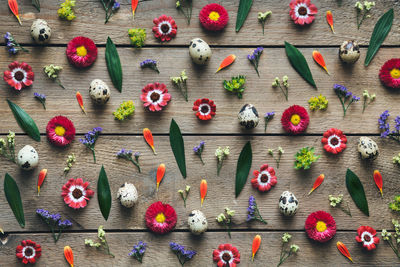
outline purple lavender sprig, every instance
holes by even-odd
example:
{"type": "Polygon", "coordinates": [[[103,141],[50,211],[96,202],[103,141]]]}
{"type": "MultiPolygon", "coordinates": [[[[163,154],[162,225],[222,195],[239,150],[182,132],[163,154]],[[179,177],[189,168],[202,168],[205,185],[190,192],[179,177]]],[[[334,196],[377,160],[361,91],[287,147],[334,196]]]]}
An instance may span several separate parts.
{"type": "Polygon", "coordinates": [[[132,251],[127,255],[132,256],[141,263],[142,263],[142,260],[147,247],[147,244],[145,242],[141,241],[139,241],[138,244],[134,245],[132,251]]]}
{"type": "Polygon", "coordinates": [[[204,149],[205,143],[205,141],[200,141],[200,144],[199,145],[194,147],[193,150],[196,155],[198,155],[203,165],[205,165],[205,164],[202,158],[202,153],[204,149]]]}
{"type": "Polygon", "coordinates": [[[46,96],[43,94],[39,94],[41,93],[34,92],[34,97],[42,104],[44,109],[46,110],[46,104],[45,106],[46,96]]]}
{"type": "Polygon", "coordinates": [[[351,104],[360,100],[360,97],[358,97],[348,90],[345,86],[337,84],[336,85],[335,83],[333,88],[339,99],[342,105],[344,116],[345,118],[346,112],[351,104]],[[347,103],[347,107],[346,105],[347,103]]]}
{"type": "Polygon", "coordinates": [[[394,119],[395,125],[395,129],[392,131],[390,131],[390,126],[388,122],[387,121],[390,115],[388,110],[385,110],[380,116],[378,120],[379,126],[382,132],[381,133],[381,138],[390,138],[400,143],[400,116],[398,116],[394,119]]]}
{"type": "Polygon", "coordinates": [[[91,131],[89,131],[86,135],[85,133],[84,139],[79,139],[79,141],[92,151],[94,162],[95,163],[96,163],[95,148],[95,144],[99,136],[103,129],[100,127],[96,127],[91,131]]]}
{"type": "Polygon", "coordinates": [[[42,209],[38,209],[37,208],[36,213],[49,227],[51,229],[53,238],[55,242],[57,242],[61,236],[62,230],[72,226],[72,222],[66,219],[67,220],[62,221],[61,219],[61,215],[57,213],[53,214],[52,214],[47,210],[42,209]]]}
{"type": "Polygon", "coordinates": [[[108,22],[111,17],[120,7],[120,3],[115,0],[100,0],[102,4],[106,14],[105,17],[105,24],[108,22]]]}
{"type": "Polygon", "coordinates": [[[6,48],[10,54],[16,54],[20,51],[28,52],[30,51],[24,48],[15,40],[13,36],[10,32],[6,32],[6,33],[4,36],[5,41],[6,45],[6,48]]]}
{"type": "Polygon", "coordinates": [[[193,258],[197,253],[196,251],[192,250],[185,250],[184,246],[180,245],[180,244],[172,242],[170,242],[170,246],[171,250],[175,253],[178,258],[179,261],[182,267],[185,263],[193,258]]]}
{"type": "Polygon", "coordinates": [[[253,64],[256,71],[259,77],[260,77],[258,69],[259,64],[259,60],[261,55],[263,51],[263,47],[257,47],[253,52],[253,54],[247,56],[248,60],[253,64]]]}
{"type": "Polygon", "coordinates": [[[256,220],[261,222],[265,224],[267,224],[267,221],[264,220],[260,214],[260,212],[259,212],[255,198],[251,195],[249,198],[249,205],[247,209],[248,213],[247,218],[247,222],[249,222],[253,220],[256,220]]]}
{"type": "Polygon", "coordinates": [[[140,152],[135,152],[134,155],[132,151],[133,150],[127,150],[123,148],[115,155],[119,158],[121,158],[127,160],[133,163],[138,169],[139,173],[141,173],[141,168],[139,162],[140,152]],[[132,156],[133,155],[133,158],[132,156]]]}
{"type": "Polygon", "coordinates": [[[151,59],[147,59],[145,60],[140,63],[140,67],[143,69],[144,68],[149,68],[157,72],[158,73],[160,73],[158,68],[157,65],[157,61],[151,59]]]}
{"type": "Polygon", "coordinates": [[[265,123],[264,131],[266,134],[267,126],[270,120],[272,120],[273,116],[274,118],[275,112],[273,111],[271,112],[265,113],[264,117],[265,123]]]}

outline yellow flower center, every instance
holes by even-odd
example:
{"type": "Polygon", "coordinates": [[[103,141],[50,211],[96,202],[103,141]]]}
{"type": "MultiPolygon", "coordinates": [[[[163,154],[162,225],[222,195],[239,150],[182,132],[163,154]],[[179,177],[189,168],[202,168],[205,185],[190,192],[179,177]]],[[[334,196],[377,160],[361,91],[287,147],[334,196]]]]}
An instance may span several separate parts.
{"type": "Polygon", "coordinates": [[[55,131],[56,135],[59,136],[64,136],[65,132],[66,132],[65,128],[61,126],[56,126],[55,131]]]}
{"type": "Polygon", "coordinates": [[[220,17],[219,13],[215,11],[213,11],[209,13],[209,18],[213,21],[218,21],[218,20],[220,17]]]}
{"type": "Polygon", "coordinates": [[[76,52],[78,56],[83,57],[87,55],[87,51],[85,47],[84,46],[80,46],[76,48],[76,52]]]}
{"type": "Polygon", "coordinates": [[[400,70],[396,68],[393,68],[390,72],[391,77],[394,79],[399,79],[400,77],[400,70]]]}
{"type": "Polygon", "coordinates": [[[316,225],[316,230],[319,232],[324,232],[327,228],[326,223],[322,221],[318,221],[316,225]]]}
{"type": "Polygon", "coordinates": [[[300,123],[301,119],[301,118],[298,114],[294,114],[294,116],[293,114],[290,120],[292,124],[296,126],[300,123]]]}
{"type": "Polygon", "coordinates": [[[164,223],[166,219],[165,215],[163,213],[159,213],[159,215],[158,213],[155,219],[158,223],[164,223]]]}

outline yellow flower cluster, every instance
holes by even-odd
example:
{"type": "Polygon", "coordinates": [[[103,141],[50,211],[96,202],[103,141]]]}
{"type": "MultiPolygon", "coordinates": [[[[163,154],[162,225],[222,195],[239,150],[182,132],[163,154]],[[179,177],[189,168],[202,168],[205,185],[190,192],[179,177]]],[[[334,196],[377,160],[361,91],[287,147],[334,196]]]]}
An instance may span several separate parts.
{"type": "Polygon", "coordinates": [[[321,93],[318,97],[311,97],[308,102],[311,110],[318,110],[316,109],[322,110],[326,109],[328,105],[328,101],[325,96],[324,97],[321,93]]]}
{"type": "Polygon", "coordinates": [[[128,35],[131,41],[131,43],[134,47],[139,48],[143,46],[145,42],[146,38],[146,30],[141,28],[137,28],[139,29],[129,29],[128,31],[128,35]]]}
{"type": "Polygon", "coordinates": [[[76,18],[72,8],[75,7],[75,0],[66,0],[65,2],[60,5],[60,9],[58,9],[58,16],[63,19],[65,19],[71,21],[76,18]]]}
{"type": "Polygon", "coordinates": [[[120,106],[113,114],[116,120],[120,120],[121,121],[126,119],[127,118],[134,112],[135,108],[133,101],[129,100],[130,101],[124,101],[120,106]]]}

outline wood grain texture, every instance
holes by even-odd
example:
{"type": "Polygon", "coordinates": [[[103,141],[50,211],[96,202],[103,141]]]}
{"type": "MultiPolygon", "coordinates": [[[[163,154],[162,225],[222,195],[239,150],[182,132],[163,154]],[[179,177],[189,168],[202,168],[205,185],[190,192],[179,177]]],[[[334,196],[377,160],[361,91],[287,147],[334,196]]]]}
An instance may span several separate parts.
{"type": "MultiPolygon", "coordinates": [[[[384,110],[389,109],[393,117],[400,114],[400,91],[390,90],[381,85],[378,74],[382,64],[400,52],[400,48],[389,48],[381,49],[369,67],[365,68],[362,64],[367,50],[363,49],[361,59],[352,67],[342,65],[337,54],[338,48],[324,48],[319,50],[325,58],[330,76],[312,60],[312,48],[301,48],[309,64],[318,88],[314,89],[303,80],[290,65],[283,48],[266,48],[260,60],[260,79],[246,57],[252,52],[252,48],[228,49],[213,48],[214,54],[208,67],[200,68],[192,63],[186,48],[156,48],[137,50],[129,48],[118,48],[123,68],[123,89],[121,94],[112,85],[106,66],[104,57],[105,49],[99,47],[99,57],[92,68],[81,70],[73,68],[67,61],[64,48],[48,47],[44,48],[34,47],[29,55],[22,53],[15,58],[30,63],[35,73],[34,85],[19,92],[12,89],[4,82],[0,82],[0,99],[8,98],[25,109],[37,123],[39,129],[43,134],[48,121],[55,115],[67,115],[74,123],[78,133],[84,133],[96,126],[102,126],[106,133],[141,133],[143,128],[148,127],[155,133],[168,133],[171,118],[175,118],[183,133],[205,133],[260,134],[264,133],[264,122],[262,117],[265,112],[275,111],[277,115],[269,124],[267,133],[284,133],[280,121],[281,115],[285,109],[294,104],[302,105],[308,108],[308,101],[311,96],[325,95],[329,101],[329,108],[325,111],[309,112],[311,121],[306,133],[322,133],[332,127],[338,128],[347,133],[379,133],[377,119],[384,110]],[[161,82],[166,84],[173,98],[163,112],[150,112],[145,110],[140,99],[141,90],[147,83],[161,82]],[[377,99],[362,114],[362,100],[350,107],[345,118],[338,98],[332,89],[335,82],[348,87],[352,92],[361,97],[364,89],[377,94],[377,99]],[[103,107],[95,106],[92,102],[88,93],[89,84],[94,79],[103,79],[111,88],[111,100],[103,107]],[[259,126],[250,132],[242,129],[238,122],[237,115],[244,103],[251,103],[257,108],[261,117],[259,126]],[[205,122],[198,120],[192,110],[193,102],[199,98],[208,98],[214,100],[217,106],[217,115],[211,121],[205,122]],[[243,99],[239,99],[222,87],[223,80],[239,74],[246,75],[247,81],[243,99]],[[112,114],[122,102],[127,100],[133,100],[137,108],[131,119],[123,122],[116,121],[112,114]],[[170,76],[178,76],[183,69],[187,70],[188,79],[189,102],[185,102],[183,97],[170,81],[170,76]],[[41,69],[49,63],[64,66],[59,78],[67,89],[63,90],[54,82],[46,77],[41,69]],[[281,79],[284,74],[289,76],[289,100],[287,103],[280,89],[272,88],[271,83],[277,75],[281,79]],[[227,69],[215,74],[220,62],[230,53],[236,54],[238,58],[234,64],[227,69]],[[148,57],[158,61],[160,75],[149,69],[140,70],[139,63],[148,57]],[[40,103],[33,98],[33,91],[47,94],[47,111],[44,111],[40,103]],[[87,116],[82,113],[75,97],[78,90],[82,93],[87,116]]],[[[6,133],[10,130],[22,132],[13,119],[6,119],[0,125],[0,133],[6,133]]],[[[5,56],[7,52],[0,49],[0,69],[6,69],[11,60],[5,56]]],[[[13,116],[5,100],[0,102],[0,111],[6,117],[13,116]]]]}
{"type": "MultiPolygon", "coordinates": [[[[353,1],[343,1],[340,7],[336,1],[313,1],[319,10],[315,20],[311,25],[304,27],[295,25],[289,15],[289,1],[255,0],[246,21],[239,33],[235,32],[236,16],[239,2],[235,0],[225,0],[220,3],[228,10],[230,20],[226,28],[220,33],[208,32],[201,27],[198,17],[201,8],[211,1],[194,1],[193,13],[191,24],[187,25],[185,17],[176,9],[174,0],[160,0],[140,1],[133,21],[129,1],[121,1],[121,9],[104,25],[105,13],[100,1],[77,1],[75,11],[77,18],[71,22],[65,21],[58,18],[57,11],[62,0],[55,1],[43,1],[40,14],[31,6],[31,1],[20,1],[20,12],[23,26],[20,26],[5,4],[0,7],[0,25],[15,35],[18,41],[22,43],[31,43],[30,32],[30,27],[34,19],[40,18],[46,20],[52,29],[51,44],[64,44],[76,36],[83,35],[91,38],[98,44],[105,44],[108,35],[118,44],[130,44],[127,34],[128,28],[145,28],[147,33],[147,45],[187,45],[191,39],[198,37],[203,38],[212,45],[283,45],[283,39],[297,45],[339,45],[348,38],[358,40],[362,45],[367,45],[376,22],[389,8],[393,7],[397,15],[399,11],[399,2],[394,0],[381,0],[371,12],[372,17],[365,20],[361,28],[357,31],[356,20],[356,11],[353,1]],[[167,43],[160,43],[154,37],[152,31],[153,24],[152,19],[163,14],[174,17],[178,27],[177,37],[167,43]],[[264,12],[270,9],[273,14],[266,22],[264,36],[260,24],[257,19],[258,12],[264,12]],[[332,33],[326,21],[325,16],[327,10],[332,10],[334,18],[334,24],[336,35],[332,33]]],[[[400,36],[400,29],[394,26],[385,41],[384,45],[398,45],[398,40],[400,36]]],[[[400,21],[399,16],[395,16],[393,25],[398,25],[400,21]]]]}
{"type": "MultiPolygon", "coordinates": [[[[1,225],[5,231],[47,231],[47,227],[34,212],[38,208],[43,208],[60,213],[75,223],[71,230],[95,230],[100,223],[111,229],[145,229],[144,215],[148,205],[159,200],[170,204],[176,209],[178,216],[177,229],[187,229],[187,217],[191,210],[200,209],[204,212],[208,219],[210,229],[224,231],[223,227],[218,225],[214,218],[226,207],[236,210],[233,229],[287,230],[302,230],[308,214],[317,210],[325,210],[332,213],[340,230],[355,230],[361,225],[370,225],[377,229],[391,228],[390,218],[398,216],[388,209],[387,204],[399,193],[397,178],[400,173],[399,168],[391,163],[391,158],[400,151],[397,144],[377,140],[381,153],[378,159],[370,163],[361,160],[356,149],[357,137],[349,137],[348,147],[341,155],[333,156],[325,153],[320,142],[321,137],[239,137],[235,138],[217,137],[184,137],[188,176],[184,181],[175,162],[167,137],[155,137],[155,145],[158,155],[154,156],[142,137],[120,136],[101,136],[96,145],[97,164],[93,163],[92,154],[76,141],[69,149],[55,149],[45,140],[38,144],[33,143],[41,158],[39,167],[34,172],[21,172],[12,164],[2,161],[1,182],[5,172],[9,172],[16,180],[20,188],[25,212],[26,228],[22,229],[18,226],[3,194],[0,194],[0,209],[1,225]],[[95,194],[85,209],[73,210],[66,205],[60,195],[62,185],[70,178],[82,177],[91,183],[91,189],[96,192],[97,179],[102,163],[107,173],[113,197],[113,201],[109,221],[104,221],[100,212],[95,194]],[[267,148],[276,148],[281,145],[285,151],[279,169],[276,168],[278,184],[267,193],[260,193],[251,187],[250,182],[253,170],[259,169],[261,165],[267,163],[275,167],[275,162],[267,153],[267,148]],[[237,199],[234,194],[234,181],[237,159],[241,149],[247,140],[251,140],[253,151],[253,164],[246,185],[237,199]],[[360,178],[364,186],[370,209],[370,217],[365,216],[357,208],[349,196],[345,186],[345,174],[347,168],[351,168],[360,178]],[[294,155],[301,147],[314,146],[321,159],[307,171],[294,170],[294,155]],[[125,182],[131,182],[137,187],[140,197],[137,206],[131,209],[126,209],[121,206],[116,198],[117,189],[125,182]],[[281,193],[286,190],[292,191],[299,199],[300,207],[294,218],[283,217],[278,211],[278,200],[281,193]],[[137,169],[130,162],[116,158],[115,154],[123,147],[141,152],[142,173],[138,173],[137,169]],[[248,202],[249,195],[254,195],[263,218],[268,221],[268,226],[257,222],[246,223],[248,202]],[[328,194],[344,194],[344,199],[348,201],[353,217],[349,217],[339,209],[329,207],[328,194]],[[231,146],[231,154],[224,163],[219,177],[216,176],[216,160],[214,153],[217,146],[231,146]],[[77,155],[77,161],[66,178],[61,177],[67,155],[73,152],[77,155]],[[41,168],[48,168],[48,175],[42,187],[40,198],[36,193],[37,174],[41,168]],[[191,149],[201,140],[207,141],[203,156],[206,165],[202,166],[201,162],[191,149]],[[157,193],[156,189],[155,174],[157,167],[161,163],[166,164],[166,174],[157,193]],[[379,169],[383,176],[383,200],[373,181],[373,169],[379,169]],[[208,179],[208,192],[202,209],[200,207],[200,198],[199,187],[201,179],[208,179]],[[320,173],[325,173],[325,181],[312,195],[306,196],[320,173]],[[185,188],[186,184],[191,186],[186,209],[177,191],[185,188]]],[[[17,149],[32,142],[27,137],[17,137],[17,149]]]]}
{"type": "MultiPolygon", "coordinates": [[[[73,249],[75,266],[124,266],[139,265],[139,263],[128,255],[134,244],[141,240],[148,243],[148,248],[145,253],[142,266],[180,266],[176,257],[169,247],[169,242],[177,242],[183,245],[188,249],[194,249],[199,253],[190,261],[184,265],[202,267],[209,266],[216,266],[212,260],[212,254],[219,244],[230,243],[238,249],[241,256],[241,262],[238,266],[274,266],[278,265],[281,246],[281,237],[284,232],[270,232],[266,233],[252,232],[234,232],[231,240],[225,233],[217,233],[207,232],[201,237],[194,236],[189,233],[173,233],[162,236],[156,236],[150,233],[107,233],[106,236],[109,243],[111,252],[115,254],[115,259],[93,248],[84,246],[84,239],[97,239],[97,233],[77,233],[65,234],[55,245],[50,234],[13,234],[8,236],[9,240],[5,246],[0,246],[1,259],[4,266],[13,266],[20,265],[15,255],[15,248],[22,239],[31,239],[42,244],[42,256],[34,266],[68,266],[63,255],[63,247],[68,244],[73,249]],[[251,245],[255,234],[260,234],[262,238],[261,246],[253,262],[251,262],[251,245]]],[[[388,244],[382,240],[374,252],[366,252],[355,240],[356,232],[351,232],[340,232],[330,241],[324,244],[313,242],[304,233],[292,232],[291,244],[297,244],[300,248],[298,254],[290,257],[283,266],[315,266],[316,262],[318,266],[353,266],[350,262],[340,254],[336,247],[336,241],[342,241],[349,249],[356,266],[391,266],[398,265],[398,260],[388,244]]]]}

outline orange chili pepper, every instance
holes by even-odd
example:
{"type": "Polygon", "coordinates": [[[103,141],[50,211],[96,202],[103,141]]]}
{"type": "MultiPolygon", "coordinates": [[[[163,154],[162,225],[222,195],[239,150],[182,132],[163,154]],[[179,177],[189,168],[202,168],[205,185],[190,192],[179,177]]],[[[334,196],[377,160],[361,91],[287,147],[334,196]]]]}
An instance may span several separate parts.
{"type": "Polygon", "coordinates": [[[158,167],[156,176],[157,186],[156,190],[158,191],[159,185],[163,178],[166,170],[165,164],[160,164],[158,167]]]}
{"type": "Polygon", "coordinates": [[[22,25],[19,15],[18,6],[18,4],[16,0],[8,0],[8,4],[11,11],[17,19],[20,25],[22,25]]]}
{"type": "Polygon", "coordinates": [[[314,183],[313,188],[309,191],[308,195],[309,195],[317,188],[321,185],[324,180],[324,176],[325,178],[324,174],[322,174],[318,176],[314,183]]]}
{"type": "Polygon", "coordinates": [[[148,145],[152,148],[154,155],[158,155],[157,154],[154,147],[154,141],[152,133],[149,128],[144,128],[143,130],[143,134],[144,138],[148,145]]]}
{"type": "Polygon", "coordinates": [[[316,51],[313,51],[312,56],[314,60],[315,60],[317,64],[321,66],[328,74],[329,75],[330,75],[328,71],[323,57],[320,52],[316,51]]]}
{"type": "Polygon", "coordinates": [[[201,208],[202,207],[204,200],[205,197],[207,193],[207,182],[204,178],[201,182],[200,187],[201,204],[201,208]]]}
{"type": "Polygon", "coordinates": [[[138,0],[133,0],[131,1],[132,11],[133,18],[134,20],[135,11],[137,7],[138,3],[138,0]]]}
{"type": "Polygon", "coordinates": [[[333,16],[331,11],[327,11],[326,14],[326,19],[328,24],[331,28],[332,32],[335,33],[334,31],[333,22],[333,16]]]}
{"type": "Polygon", "coordinates": [[[40,190],[45,178],[47,174],[47,169],[42,169],[39,174],[37,185],[38,193],[38,197],[40,194],[40,190]]]}
{"type": "Polygon", "coordinates": [[[76,93],[76,96],[78,103],[80,106],[80,107],[85,114],[86,114],[83,103],[83,99],[82,96],[79,91],[76,93]]]}
{"type": "Polygon", "coordinates": [[[352,260],[349,250],[347,248],[342,242],[338,241],[337,243],[337,247],[339,251],[340,251],[342,255],[349,259],[352,263],[353,262],[353,258],[352,260]]]}
{"type": "Polygon", "coordinates": [[[67,261],[70,265],[72,267],[74,266],[74,259],[73,252],[70,246],[65,246],[64,249],[64,255],[67,261]]]}
{"type": "Polygon", "coordinates": [[[253,240],[252,247],[252,261],[254,261],[254,257],[257,252],[259,249],[261,242],[261,237],[260,235],[256,235],[253,240]]]}
{"type": "Polygon", "coordinates": [[[380,191],[382,197],[383,197],[383,193],[382,189],[383,185],[383,181],[382,176],[378,170],[374,170],[373,177],[376,185],[380,191]]]}
{"type": "Polygon", "coordinates": [[[216,72],[216,73],[232,64],[235,61],[236,57],[234,54],[230,54],[232,55],[227,56],[221,63],[219,67],[216,72]]]}

